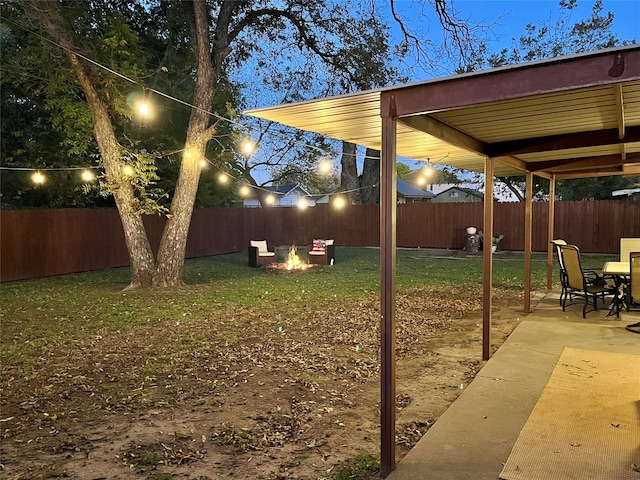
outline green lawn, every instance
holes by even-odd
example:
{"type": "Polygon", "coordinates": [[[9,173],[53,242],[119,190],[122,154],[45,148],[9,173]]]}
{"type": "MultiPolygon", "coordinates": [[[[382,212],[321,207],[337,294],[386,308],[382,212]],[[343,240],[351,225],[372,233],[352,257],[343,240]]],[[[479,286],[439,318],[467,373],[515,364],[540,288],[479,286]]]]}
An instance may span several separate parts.
{"type": "MultiPolygon", "coordinates": [[[[272,275],[248,266],[245,252],[187,260],[185,268],[187,287],[173,290],[140,289],[122,293],[129,280],[129,268],[123,268],[2,284],[2,305],[0,311],[2,322],[1,351],[12,345],[37,344],[45,339],[50,341],[68,334],[80,335],[106,329],[125,329],[150,322],[205,314],[217,306],[230,303],[250,308],[280,302],[288,311],[309,305],[315,306],[377,294],[379,290],[379,250],[375,248],[337,248],[337,265],[324,267],[324,273],[283,275],[272,275]]],[[[453,284],[458,288],[482,284],[482,257],[456,257],[455,252],[439,257],[432,256],[426,249],[398,249],[397,254],[397,289],[453,284]]],[[[503,253],[494,257],[494,286],[519,289],[523,282],[523,255],[519,253],[503,253]]],[[[543,288],[546,284],[546,254],[534,253],[532,264],[532,289],[543,288]]],[[[614,258],[610,255],[583,255],[584,267],[600,267],[606,261],[614,258]]],[[[553,279],[557,284],[557,271],[553,279]]]]}

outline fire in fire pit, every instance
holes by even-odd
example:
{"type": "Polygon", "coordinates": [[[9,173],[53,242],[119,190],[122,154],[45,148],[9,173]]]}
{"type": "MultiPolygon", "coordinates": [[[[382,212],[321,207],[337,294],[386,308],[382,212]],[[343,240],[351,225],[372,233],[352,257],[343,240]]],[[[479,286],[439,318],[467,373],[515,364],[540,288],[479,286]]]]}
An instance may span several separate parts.
{"type": "Polygon", "coordinates": [[[307,259],[298,254],[304,251],[304,247],[301,249],[296,249],[296,245],[289,247],[287,255],[283,262],[278,262],[269,264],[264,267],[267,272],[272,273],[280,273],[282,274],[298,272],[319,272],[323,271],[322,265],[309,264],[307,259]]]}
{"type": "Polygon", "coordinates": [[[287,256],[286,262],[288,270],[298,269],[302,268],[303,263],[300,258],[297,254],[295,245],[290,247],[289,252],[287,256]]]}

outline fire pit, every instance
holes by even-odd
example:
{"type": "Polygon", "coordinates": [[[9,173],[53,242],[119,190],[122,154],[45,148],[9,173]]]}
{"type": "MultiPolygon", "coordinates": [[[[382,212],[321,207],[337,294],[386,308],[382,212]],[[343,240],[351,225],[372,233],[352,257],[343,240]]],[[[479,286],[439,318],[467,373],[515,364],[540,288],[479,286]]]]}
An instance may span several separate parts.
{"type": "Polygon", "coordinates": [[[296,249],[295,245],[290,247],[276,247],[277,256],[278,259],[278,251],[281,251],[286,248],[288,253],[282,262],[276,262],[265,265],[264,270],[269,273],[282,274],[287,274],[309,272],[322,272],[323,270],[322,265],[310,264],[308,263],[308,259],[303,258],[303,253],[306,252],[306,248],[302,248],[296,249]]]}

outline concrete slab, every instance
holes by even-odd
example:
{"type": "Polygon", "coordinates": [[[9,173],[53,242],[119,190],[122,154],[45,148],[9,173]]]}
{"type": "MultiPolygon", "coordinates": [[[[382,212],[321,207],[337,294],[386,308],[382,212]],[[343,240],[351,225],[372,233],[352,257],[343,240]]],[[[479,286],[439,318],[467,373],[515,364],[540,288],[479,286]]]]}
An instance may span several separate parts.
{"type": "Polygon", "coordinates": [[[534,307],[534,312],[526,317],[482,369],[473,381],[419,442],[402,460],[387,478],[391,480],[494,480],[498,478],[516,440],[542,392],[565,346],[584,349],[634,354],[640,354],[640,335],[629,332],[624,329],[627,324],[640,321],[640,314],[623,313],[620,319],[606,316],[606,309],[588,314],[586,320],[581,318],[581,306],[568,307],[564,313],[558,305],[557,295],[544,295],[534,307]]]}

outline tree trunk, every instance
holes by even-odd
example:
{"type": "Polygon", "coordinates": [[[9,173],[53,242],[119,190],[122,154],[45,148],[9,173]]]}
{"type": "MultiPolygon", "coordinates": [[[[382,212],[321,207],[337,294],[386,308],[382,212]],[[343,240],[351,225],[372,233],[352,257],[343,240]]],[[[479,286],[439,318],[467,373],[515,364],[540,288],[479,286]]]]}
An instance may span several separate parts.
{"type": "Polygon", "coordinates": [[[345,191],[350,204],[361,204],[360,196],[356,157],[356,145],[348,142],[342,142],[341,173],[341,190],[345,191]]]}
{"type": "Polygon", "coordinates": [[[366,151],[363,167],[363,172],[361,180],[361,193],[362,203],[369,205],[378,204],[380,199],[380,189],[379,185],[380,181],[380,151],[375,149],[367,148],[366,151]]]}
{"type": "Polygon", "coordinates": [[[212,109],[219,66],[223,58],[221,55],[216,57],[216,68],[214,69],[210,51],[211,46],[208,35],[208,18],[205,2],[201,0],[194,0],[192,4],[193,12],[192,37],[194,41],[198,72],[194,100],[195,108],[192,109],[188,128],[183,157],[169,216],[163,234],[158,252],[157,267],[153,280],[153,286],[178,286],[183,284],[183,273],[187,239],[201,171],[200,160],[204,157],[207,143],[213,137],[214,129],[209,127],[211,119],[208,113],[212,109]]]}
{"type": "Polygon", "coordinates": [[[52,37],[62,46],[83,91],[92,112],[94,133],[105,170],[106,179],[113,187],[113,192],[123,228],[132,271],[131,281],[127,289],[143,285],[151,285],[155,264],[152,252],[140,214],[138,213],[137,202],[129,180],[122,174],[122,165],[119,145],[106,106],[99,96],[84,63],[72,52],[76,49],[72,34],[65,25],[57,3],[45,0],[30,0],[35,15],[52,37]]]}

